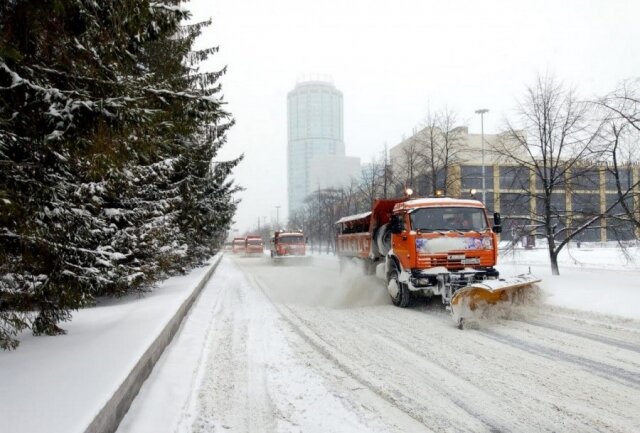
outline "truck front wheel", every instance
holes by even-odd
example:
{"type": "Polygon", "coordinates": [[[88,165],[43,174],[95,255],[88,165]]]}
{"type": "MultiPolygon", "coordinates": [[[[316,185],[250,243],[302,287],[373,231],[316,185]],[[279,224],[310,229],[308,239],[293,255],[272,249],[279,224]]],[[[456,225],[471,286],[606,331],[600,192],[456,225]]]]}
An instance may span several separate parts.
{"type": "Polygon", "coordinates": [[[393,304],[399,307],[404,308],[408,306],[411,300],[411,293],[408,288],[407,284],[403,283],[399,281],[399,274],[396,266],[395,265],[388,275],[388,285],[387,287],[393,304]]]}

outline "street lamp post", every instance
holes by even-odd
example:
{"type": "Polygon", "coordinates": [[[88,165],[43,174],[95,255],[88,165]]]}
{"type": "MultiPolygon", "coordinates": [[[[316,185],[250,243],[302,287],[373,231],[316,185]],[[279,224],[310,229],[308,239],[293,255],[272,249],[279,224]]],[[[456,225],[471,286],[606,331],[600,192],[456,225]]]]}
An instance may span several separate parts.
{"type": "Polygon", "coordinates": [[[279,205],[278,205],[274,207],[276,207],[277,214],[276,217],[276,228],[279,229],[279,210],[281,206],[279,205]]]}
{"type": "Polygon", "coordinates": [[[481,118],[481,155],[482,177],[482,198],[483,204],[486,203],[486,195],[485,172],[485,153],[484,130],[484,121],[483,121],[485,113],[489,112],[489,109],[479,109],[475,111],[476,114],[480,114],[481,118]]]}

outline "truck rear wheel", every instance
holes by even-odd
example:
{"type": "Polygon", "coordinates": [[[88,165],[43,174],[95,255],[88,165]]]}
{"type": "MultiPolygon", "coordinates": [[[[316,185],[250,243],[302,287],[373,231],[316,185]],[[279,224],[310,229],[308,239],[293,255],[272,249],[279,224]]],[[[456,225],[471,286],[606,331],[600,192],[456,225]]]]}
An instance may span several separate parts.
{"type": "Polygon", "coordinates": [[[391,248],[391,234],[389,224],[384,224],[378,228],[375,234],[375,240],[379,254],[383,256],[387,255],[391,248]]]}
{"type": "Polygon", "coordinates": [[[395,264],[393,268],[388,275],[388,285],[387,287],[393,304],[398,307],[405,308],[410,304],[411,298],[411,293],[408,288],[407,284],[403,283],[399,281],[399,273],[395,264]]]}

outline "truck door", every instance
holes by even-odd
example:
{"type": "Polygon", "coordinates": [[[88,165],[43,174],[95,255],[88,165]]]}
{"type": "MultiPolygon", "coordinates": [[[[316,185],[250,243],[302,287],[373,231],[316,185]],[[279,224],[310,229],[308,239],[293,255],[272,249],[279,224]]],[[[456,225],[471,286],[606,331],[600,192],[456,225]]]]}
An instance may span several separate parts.
{"type": "Polygon", "coordinates": [[[392,234],[392,246],[393,250],[400,261],[403,269],[407,269],[413,267],[412,262],[412,258],[415,254],[415,245],[411,240],[412,238],[409,231],[410,225],[408,214],[404,213],[405,214],[394,215],[392,218],[392,224],[399,224],[400,228],[399,233],[392,234]]]}

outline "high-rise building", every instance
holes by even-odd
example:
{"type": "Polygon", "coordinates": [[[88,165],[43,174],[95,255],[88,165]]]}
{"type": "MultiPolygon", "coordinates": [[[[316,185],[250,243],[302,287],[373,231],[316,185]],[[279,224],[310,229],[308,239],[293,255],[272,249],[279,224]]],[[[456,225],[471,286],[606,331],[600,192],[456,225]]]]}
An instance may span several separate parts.
{"type": "MultiPolygon", "coordinates": [[[[288,93],[288,203],[290,212],[294,211],[303,205],[305,197],[319,186],[313,184],[319,172],[327,164],[319,164],[321,160],[326,161],[326,157],[332,157],[338,160],[345,157],[345,150],[343,130],[343,95],[331,82],[321,81],[304,81],[298,83],[294,89],[288,93]],[[315,177],[311,176],[311,168],[314,167],[315,177]]],[[[341,185],[328,185],[332,182],[327,182],[322,187],[341,185]]],[[[339,162],[335,168],[345,166],[339,162]]],[[[330,178],[331,172],[327,170],[326,176],[330,178]]]]}

